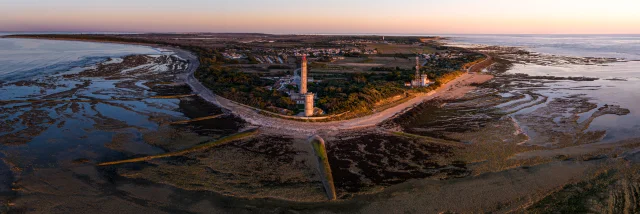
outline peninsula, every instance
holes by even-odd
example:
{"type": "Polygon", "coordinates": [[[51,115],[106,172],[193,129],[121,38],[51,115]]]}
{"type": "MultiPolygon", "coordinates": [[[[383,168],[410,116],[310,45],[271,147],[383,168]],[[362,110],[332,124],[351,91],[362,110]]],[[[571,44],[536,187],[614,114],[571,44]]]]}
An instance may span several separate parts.
{"type": "Polygon", "coordinates": [[[174,50],[180,57],[190,62],[189,70],[178,78],[191,87],[193,93],[256,126],[311,134],[321,132],[373,127],[398,115],[425,101],[440,97],[459,97],[474,88],[470,85],[488,81],[492,76],[477,73],[492,63],[489,56],[463,49],[443,46],[437,38],[358,36],[283,36],[257,34],[238,34],[180,35],[180,39],[169,35],[24,35],[11,37],[110,42],[150,45],[174,50]],[[217,39],[215,44],[202,38],[208,36],[217,39]]]}
{"type": "Polygon", "coordinates": [[[638,164],[638,140],[629,136],[624,122],[637,116],[632,99],[610,99],[634,84],[633,73],[614,78],[606,76],[609,68],[624,72],[636,62],[615,58],[563,56],[532,52],[521,48],[484,45],[459,45],[439,37],[188,33],[184,34],[83,34],[13,35],[0,39],[16,50],[9,55],[18,60],[12,64],[23,71],[0,73],[0,120],[0,160],[0,211],[64,212],[69,210],[93,213],[131,211],[143,213],[210,212],[233,213],[459,213],[490,212],[543,213],[557,211],[569,213],[610,210],[637,212],[638,164]],[[540,75],[544,72],[571,69],[582,72],[584,68],[603,70],[592,76],[540,75]],[[35,56],[13,56],[24,52],[35,56]]]}

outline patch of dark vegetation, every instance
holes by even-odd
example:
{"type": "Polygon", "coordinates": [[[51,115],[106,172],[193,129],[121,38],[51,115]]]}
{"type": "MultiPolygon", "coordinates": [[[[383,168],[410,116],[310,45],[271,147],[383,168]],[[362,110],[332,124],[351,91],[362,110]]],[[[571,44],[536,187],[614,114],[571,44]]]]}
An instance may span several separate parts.
{"type": "MultiPolygon", "coordinates": [[[[54,89],[58,87],[64,87],[64,84],[57,84],[46,82],[43,80],[18,80],[20,81],[11,82],[10,85],[18,86],[22,86],[27,87],[34,86],[46,89],[54,89]]],[[[0,85],[3,85],[2,81],[0,81],[0,85]]]]}
{"type": "Polygon", "coordinates": [[[9,165],[8,165],[2,160],[0,160],[0,202],[2,202],[2,197],[8,195],[12,193],[12,184],[14,181],[14,177],[9,165]]]}
{"type": "Polygon", "coordinates": [[[293,69],[289,66],[285,65],[271,65],[266,68],[268,69],[293,69]]]}
{"type": "Polygon", "coordinates": [[[339,192],[357,193],[376,186],[388,186],[404,182],[408,180],[432,177],[442,179],[465,176],[469,173],[463,162],[441,163],[442,159],[452,156],[452,148],[444,145],[423,143],[389,135],[379,134],[366,134],[358,137],[339,137],[338,141],[327,143],[327,152],[336,187],[339,192]]]}
{"type": "Polygon", "coordinates": [[[154,95],[159,96],[167,96],[184,95],[191,94],[192,92],[191,88],[187,85],[181,85],[177,86],[169,85],[158,84],[155,84],[151,87],[150,91],[157,93],[154,95]]]}
{"type": "Polygon", "coordinates": [[[615,175],[617,171],[609,171],[599,175],[593,179],[577,183],[564,186],[562,190],[546,197],[528,208],[527,211],[534,213],[598,213],[591,209],[591,200],[596,199],[608,191],[608,187],[613,184],[617,180],[615,175]]]}
{"type": "Polygon", "coordinates": [[[631,113],[629,109],[623,108],[618,105],[612,105],[606,104],[602,107],[598,108],[598,110],[595,114],[595,116],[603,115],[607,114],[611,114],[621,116],[627,115],[631,113]]]}
{"type": "Polygon", "coordinates": [[[582,158],[584,162],[585,161],[592,161],[601,160],[609,158],[607,155],[603,154],[598,154],[600,155],[592,155],[585,157],[582,158]]]}
{"type": "MultiPolygon", "coordinates": [[[[188,124],[191,128],[190,129],[201,135],[205,135],[229,134],[237,131],[245,125],[243,121],[236,117],[231,115],[227,115],[213,119],[192,122],[188,124]]],[[[215,115],[221,114],[224,112],[219,107],[205,100],[198,96],[194,96],[180,99],[179,107],[178,111],[183,113],[187,117],[192,119],[205,117],[215,115]]]]}
{"type": "Polygon", "coordinates": [[[33,104],[32,109],[23,112],[12,120],[5,120],[4,123],[11,126],[0,126],[0,130],[7,132],[11,132],[0,137],[0,144],[5,145],[22,145],[27,143],[48,129],[49,126],[55,124],[56,120],[50,116],[48,111],[42,109],[50,108],[56,106],[49,103],[43,103],[41,104],[33,104]]]}
{"type": "Polygon", "coordinates": [[[241,142],[233,144],[232,145],[245,150],[251,152],[267,156],[280,162],[293,162],[295,157],[299,152],[292,147],[293,143],[293,138],[289,137],[281,136],[265,136],[258,138],[253,138],[245,142],[241,142]]]}
{"type": "Polygon", "coordinates": [[[199,161],[195,158],[191,158],[186,156],[174,156],[176,157],[167,158],[166,163],[166,164],[174,166],[182,166],[186,167],[198,165],[199,161]]]}
{"type": "Polygon", "coordinates": [[[123,58],[123,63],[107,64],[98,64],[96,68],[88,69],[81,72],[77,74],[72,74],[62,75],[66,78],[87,77],[111,77],[115,76],[120,75],[123,70],[127,68],[132,68],[146,64],[148,61],[148,57],[141,55],[130,55],[123,58]]]}
{"type": "Polygon", "coordinates": [[[220,62],[214,61],[211,59],[201,59],[202,67],[201,65],[194,75],[208,88],[213,92],[224,97],[244,104],[263,109],[272,106],[293,110],[297,110],[297,105],[286,93],[279,91],[266,89],[266,87],[274,85],[276,81],[268,79],[263,79],[259,74],[242,72],[237,69],[222,66],[220,62]]]}
{"type": "Polygon", "coordinates": [[[183,113],[186,116],[190,118],[198,118],[203,117],[220,114],[222,113],[222,110],[217,106],[205,100],[198,96],[193,96],[186,98],[181,98],[179,106],[179,111],[183,113]]]}
{"type": "Polygon", "coordinates": [[[514,65],[511,61],[504,59],[501,58],[496,55],[492,55],[493,61],[494,63],[490,66],[488,68],[489,71],[495,74],[502,74],[512,69],[514,65]]]}
{"type": "Polygon", "coordinates": [[[490,122],[494,122],[500,119],[500,114],[488,109],[481,109],[469,107],[451,108],[443,107],[444,101],[432,101],[421,104],[415,108],[393,120],[393,122],[400,125],[408,133],[444,139],[447,139],[446,135],[449,133],[462,133],[480,129],[484,127],[490,122]]]}
{"type": "Polygon", "coordinates": [[[82,164],[89,163],[90,161],[89,159],[85,158],[77,158],[79,159],[74,159],[72,162],[72,163],[77,164],[82,164]]]}

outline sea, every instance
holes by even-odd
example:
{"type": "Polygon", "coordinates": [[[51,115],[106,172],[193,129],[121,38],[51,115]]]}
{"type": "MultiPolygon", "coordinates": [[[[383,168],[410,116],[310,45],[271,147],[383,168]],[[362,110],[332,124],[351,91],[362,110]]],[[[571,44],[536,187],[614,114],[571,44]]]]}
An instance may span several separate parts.
{"type": "Polygon", "coordinates": [[[593,57],[618,58],[629,60],[640,60],[640,35],[441,35],[450,39],[453,43],[460,44],[477,44],[516,47],[520,47],[535,52],[562,56],[593,57]]]}
{"type": "MultiPolygon", "coordinates": [[[[591,103],[596,103],[600,107],[607,105],[617,105],[629,109],[631,113],[623,116],[613,115],[604,115],[594,120],[589,127],[589,131],[607,130],[607,134],[602,142],[613,142],[633,138],[640,138],[640,35],[443,35],[449,39],[449,43],[457,46],[480,45],[518,47],[528,51],[547,55],[581,57],[616,58],[621,61],[600,65],[539,65],[528,63],[515,64],[507,73],[521,73],[536,76],[581,77],[588,77],[599,78],[594,81],[552,81],[544,83],[546,86],[534,91],[550,98],[548,102],[555,98],[566,97],[577,95],[589,98],[591,103]]],[[[529,112],[547,104],[545,103],[513,114],[520,114],[529,112]]],[[[586,118],[594,111],[579,116],[586,118]]]]}
{"type": "MultiPolygon", "coordinates": [[[[116,132],[94,128],[100,121],[95,119],[96,115],[117,120],[140,128],[153,130],[159,126],[157,122],[150,119],[146,112],[150,112],[177,117],[185,117],[178,109],[179,101],[174,99],[158,100],[141,99],[150,96],[143,84],[146,80],[116,80],[101,78],[62,78],[60,75],[78,73],[99,63],[129,55],[158,55],[167,54],[165,50],[145,46],[87,42],[28,39],[0,38],[0,102],[0,142],[10,142],[6,145],[0,143],[0,158],[11,155],[29,157],[39,164],[49,163],[57,161],[53,154],[64,154],[66,158],[81,156],[68,151],[80,145],[90,147],[92,153],[104,155],[114,155],[104,146],[116,132]],[[53,100],[45,96],[72,90],[86,83],[91,83],[74,92],[48,104],[26,105],[18,101],[31,100],[53,100]],[[115,87],[125,81],[134,82],[141,90],[115,87]],[[34,121],[15,123],[11,122],[22,117],[34,121]],[[28,139],[26,144],[21,143],[10,136],[28,139]],[[38,112],[48,112],[40,117],[29,117],[38,112]],[[78,99],[92,100],[92,102],[71,102],[78,99]],[[140,98],[131,100],[122,98],[126,96],[140,98]],[[31,85],[36,82],[47,86],[31,85]],[[12,84],[19,81],[29,84],[12,84]],[[71,108],[69,103],[73,103],[77,108],[71,108]],[[9,146],[16,143],[23,146],[9,146]]],[[[148,145],[140,144],[148,152],[158,148],[148,149],[148,145]]]]}
{"type": "Polygon", "coordinates": [[[82,67],[104,61],[110,58],[134,54],[158,54],[162,51],[150,47],[140,46],[86,42],[64,41],[25,39],[0,38],[0,80],[7,81],[18,80],[31,77],[55,72],[64,71],[77,67],[82,67]]]}

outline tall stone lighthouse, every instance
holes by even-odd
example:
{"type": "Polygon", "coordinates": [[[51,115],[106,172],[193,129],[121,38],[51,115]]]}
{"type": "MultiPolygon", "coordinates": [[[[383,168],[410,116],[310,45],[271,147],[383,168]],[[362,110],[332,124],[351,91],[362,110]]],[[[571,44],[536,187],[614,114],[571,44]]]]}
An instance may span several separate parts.
{"type": "Polygon", "coordinates": [[[315,95],[313,93],[309,92],[308,91],[307,87],[308,81],[308,62],[306,56],[307,55],[303,55],[301,66],[301,73],[300,78],[301,76],[300,87],[300,94],[304,99],[304,114],[307,118],[314,115],[314,99],[315,95]]]}
{"type": "Polygon", "coordinates": [[[308,64],[307,60],[306,55],[303,55],[302,61],[301,64],[301,72],[300,79],[301,77],[300,84],[301,82],[299,90],[301,91],[299,93],[304,96],[308,91],[307,89],[308,75],[308,67],[307,69],[308,64]]]}

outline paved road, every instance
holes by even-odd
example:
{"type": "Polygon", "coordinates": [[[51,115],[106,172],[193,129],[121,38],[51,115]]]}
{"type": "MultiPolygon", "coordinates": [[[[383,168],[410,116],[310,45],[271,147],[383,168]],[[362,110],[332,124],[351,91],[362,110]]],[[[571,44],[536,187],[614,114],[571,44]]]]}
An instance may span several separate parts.
{"type": "Polygon", "coordinates": [[[446,90],[449,93],[455,93],[453,89],[462,88],[475,81],[480,74],[471,73],[465,74],[457,79],[446,84],[434,92],[420,95],[404,103],[364,117],[340,121],[324,122],[305,122],[288,120],[266,116],[253,109],[237,104],[213,93],[203,85],[194,77],[194,73],[200,63],[196,56],[186,51],[180,50],[173,50],[182,58],[187,59],[191,62],[187,73],[178,77],[190,86],[194,92],[204,99],[224,109],[226,113],[231,113],[254,125],[276,129],[288,132],[294,131],[301,133],[312,134],[324,131],[350,130],[375,126],[402,113],[403,113],[421,103],[435,98],[446,90]]]}

